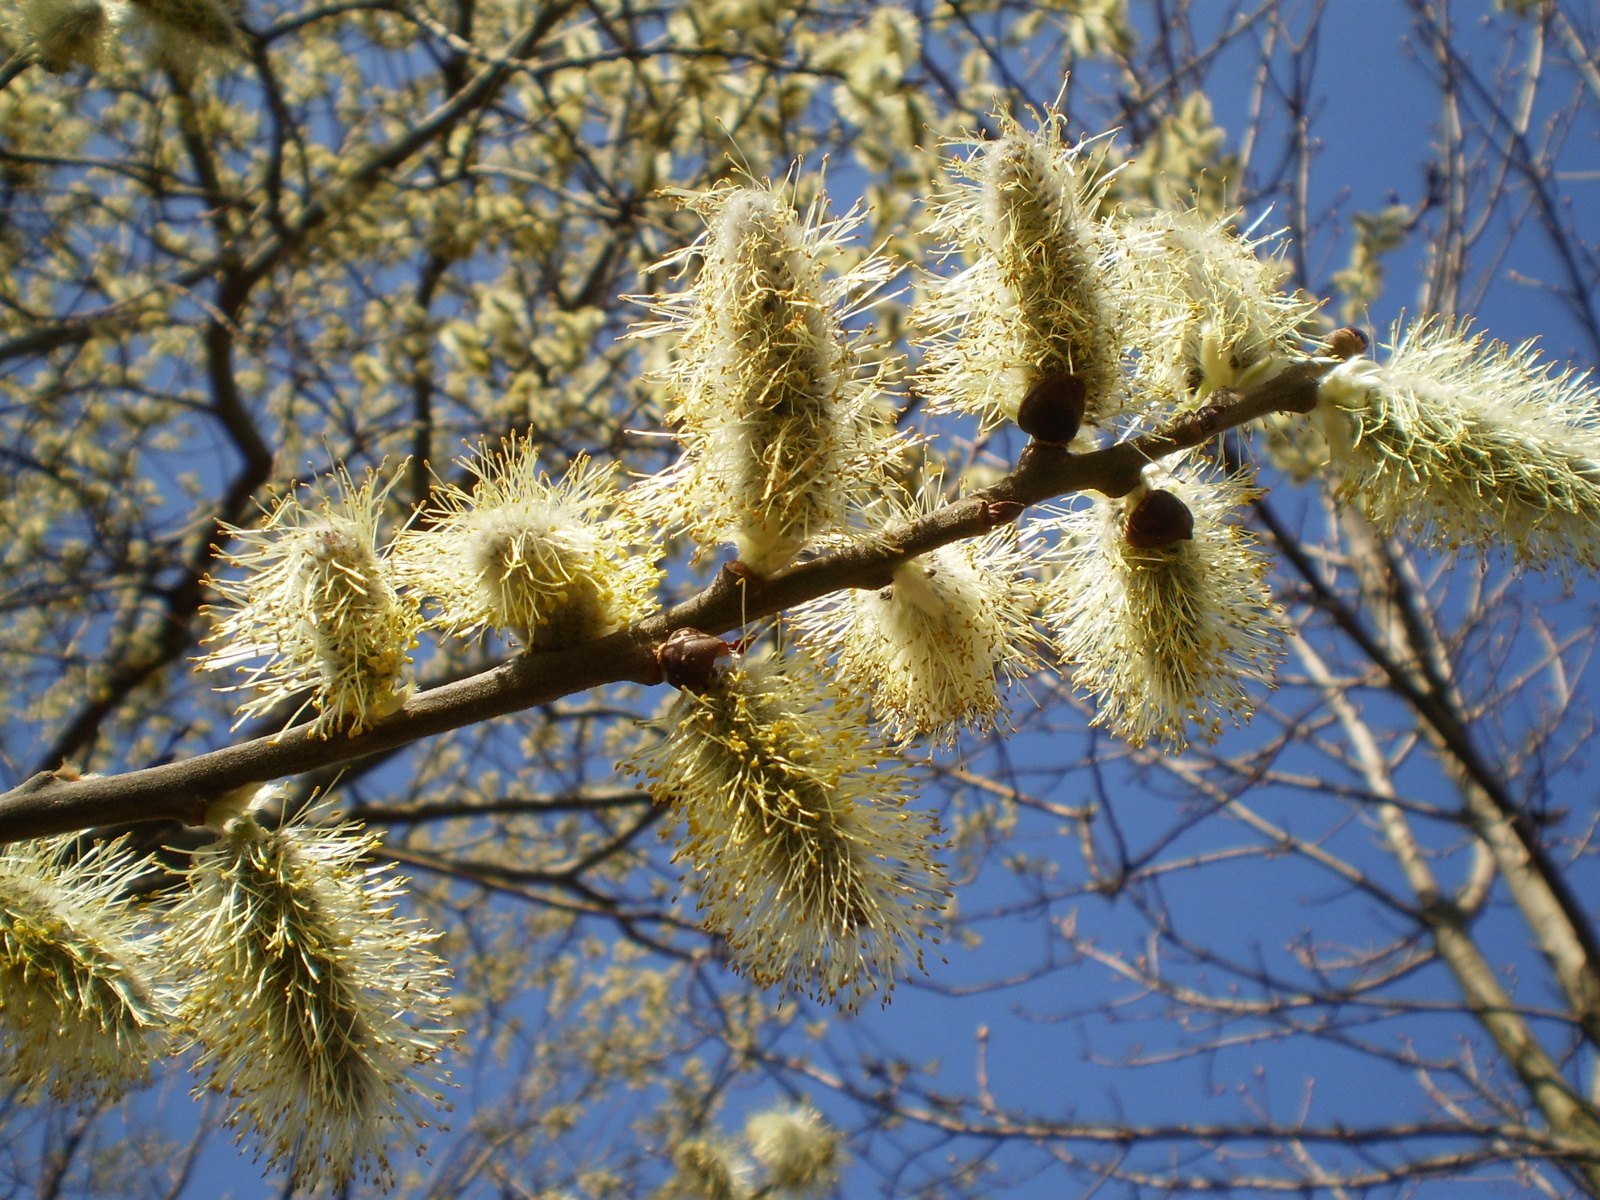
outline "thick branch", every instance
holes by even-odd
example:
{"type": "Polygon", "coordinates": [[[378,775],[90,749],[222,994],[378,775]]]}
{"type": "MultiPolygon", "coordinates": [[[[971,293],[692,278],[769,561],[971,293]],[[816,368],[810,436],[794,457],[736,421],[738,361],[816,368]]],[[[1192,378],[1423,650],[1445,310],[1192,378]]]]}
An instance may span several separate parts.
{"type": "Polygon", "coordinates": [[[359,736],[319,738],[306,725],[191,758],[114,776],[69,780],[45,771],[0,797],[0,843],[103,825],[167,819],[199,824],[207,802],[229,790],[387,751],[431,736],[617,682],[658,683],[654,649],[679,627],[720,634],[840,589],[880,587],[895,565],[953,541],[978,536],[1016,517],[1025,505],[1087,489],[1120,496],[1135,487],[1142,465],[1207,441],[1218,432],[1275,411],[1308,411],[1326,364],[1308,361],[1245,393],[1220,393],[1222,401],[1180,417],[1167,428],[1080,456],[1034,443],[1025,451],[1017,469],[993,486],[871,540],[799,564],[765,579],[747,579],[724,568],[706,589],[676,606],[598,641],[562,650],[526,654],[480,674],[418,694],[405,708],[359,736]]]}

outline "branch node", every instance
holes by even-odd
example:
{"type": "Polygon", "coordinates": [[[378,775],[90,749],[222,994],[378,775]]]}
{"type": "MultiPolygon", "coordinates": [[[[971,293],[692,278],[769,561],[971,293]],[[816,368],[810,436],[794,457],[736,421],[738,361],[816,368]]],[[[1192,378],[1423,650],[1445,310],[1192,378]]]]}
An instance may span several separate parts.
{"type": "Polygon", "coordinates": [[[1026,505],[1018,501],[985,501],[982,512],[982,520],[986,527],[993,528],[1013,522],[1025,511],[1026,505]]]}

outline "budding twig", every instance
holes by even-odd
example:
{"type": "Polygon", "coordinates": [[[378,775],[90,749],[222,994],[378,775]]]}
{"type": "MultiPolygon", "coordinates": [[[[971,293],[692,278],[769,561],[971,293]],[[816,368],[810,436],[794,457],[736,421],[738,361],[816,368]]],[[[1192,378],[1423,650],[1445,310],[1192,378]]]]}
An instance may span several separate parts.
{"type": "Polygon", "coordinates": [[[1207,441],[1217,433],[1276,411],[1306,411],[1332,361],[1305,360],[1240,393],[1219,389],[1201,413],[1185,414],[1164,429],[1082,455],[1035,443],[1025,451],[1016,469],[992,486],[862,544],[848,546],[786,568],[748,589],[734,572],[720,571],[707,588],[673,607],[599,640],[568,649],[525,654],[473,676],[419,694],[357,736],[319,738],[305,725],[183,760],[116,775],[67,780],[45,771],[0,796],[0,843],[108,824],[163,820],[200,824],[207,801],[229,790],[352,760],[607,684],[660,681],[655,649],[677,629],[689,627],[717,636],[844,587],[875,587],[894,566],[949,543],[993,530],[999,504],[1029,505],[1085,489],[1120,497],[1138,485],[1144,465],[1207,441]]]}

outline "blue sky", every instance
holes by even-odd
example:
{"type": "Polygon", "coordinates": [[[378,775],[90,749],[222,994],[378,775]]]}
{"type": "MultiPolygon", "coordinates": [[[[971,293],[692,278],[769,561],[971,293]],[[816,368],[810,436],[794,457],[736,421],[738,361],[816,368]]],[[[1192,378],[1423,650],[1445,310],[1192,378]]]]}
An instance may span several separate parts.
{"type": "MultiPolygon", "coordinates": [[[[1310,1041],[1244,1046],[1161,1067],[1127,1070],[1116,1060],[1156,1045],[1163,1026],[1076,1018],[1105,994],[1104,970],[1091,967],[993,995],[956,999],[907,986],[887,1011],[870,1011],[840,1030],[840,1040],[878,1041],[921,1059],[936,1059],[950,1090],[971,1087],[978,1026],[988,1026],[988,1066],[997,1100],[1047,1114],[1111,1117],[1122,1111],[1148,1121],[1238,1116],[1244,1094],[1283,1120],[1306,1104],[1313,1116],[1354,1123],[1418,1113],[1417,1094],[1396,1077],[1362,1067],[1362,1060],[1310,1041]]],[[[1314,209],[1375,210],[1394,201],[1414,204],[1426,186],[1421,164],[1429,154],[1438,112],[1424,66],[1405,42],[1410,19],[1401,5],[1340,0],[1324,29],[1316,89],[1325,99],[1313,117],[1318,149],[1311,171],[1314,209]]],[[[1312,921],[1360,940],[1381,915],[1315,876],[1285,874],[1279,863],[1251,861],[1232,868],[1219,888],[1216,873],[1170,880],[1167,897],[1196,930],[1239,955],[1276,951],[1312,921]]],[[[1537,231],[1514,238],[1499,264],[1480,264],[1487,288],[1476,317],[1491,334],[1514,342],[1540,335],[1549,354],[1560,359],[1581,351],[1580,337],[1547,294],[1515,277],[1543,278],[1556,268],[1537,231]]],[[[951,950],[948,965],[934,964],[932,979],[948,989],[1031,962],[1040,927],[1016,922],[979,951],[951,950]]],[[[1034,769],[1074,756],[1058,732],[1015,738],[1006,750],[1017,776],[1061,803],[1081,802],[1088,784],[1078,775],[1057,778],[1034,769]]],[[[257,1166],[218,1140],[204,1158],[197,1194],[267,1195],[276,1187],[260,1181],[257,1166]]],[[[1249,93],[1248,56],[1241,50],[1236,67],[1219,66],[1209,89],[1218,121],[1232,133],[1242,126],[1249,93]]],[[[1389,289],[1371,313],[1378,330],[1416,300],[1418,251],[1409,247],[1391,256],[1389,289]]],[[[1135,945],[1144,927],[1125,902],[1084,901],[1081,916],[1108,945],[1135,945]]],[[[1034,817],[1022,826],[1032,851],[1059,862],[1059,878],[1069,882],[1078,865],[1056,822],[1034,817]]],[[[1320,282],[1346,262],[1348,221],[1328,220],[1309,251],[1313,272],[1320,282]]],[[[1513,919],[1494,913],[1484,924],[1486,939],[1531,978],[1539,972],[1513,919]]],[[[1171,801],[1133,796],[1121,809],[1136,818],[1126,831],[1131,841],[1154,835],[1169,823],[1171,801]],[[1137,823],[1144,802],[1148,825],[1137,823]]],[[[1420,1019],[1380,1034],[1450,1049],[1458,1028],[1449,1020],[1420,1019]]],[[[1548,610],[1581,621],[1595,594],[1587,581],[1567,600],[1556,585],[1535,589],[1548,610]]],[[[964,912],[1016,895],[1015,883],[987,879],[963,897],[964,912]]],[[[1383,864],[1370,850],[1371,830],[1354,825],[1330,835],[1353,856],[1383,864]]],[[[1059,1174],[1044,1174],[1010,1194],[1032,1198],[1078,1193],[1059,1174]]],[[[1302,829],[1321,819],[1285,797],[1264,802],[1286,824],[1302,829]]],[[[869,1162],[851,1174],[847,1195],[871,1196],[881,1186],[869,1162]]],[[[1592,139],[1569,148],[1575,171],[1600,169],[1600,152],[1592,139]]],[[[1593,220],[1600,207],[1599,177],[1569,185],[1593,220]]],[[[1481,53],[1492,59],[1504,47],[1503,25],[1481,29],[1481,53]]],[[[1503,1195],[1503,1186],[1450,1186],[1450,1196],[1503,1195]]],[[[1570,795],[1592,796],[1592,771],[1567,779],[1570,795]]],[[[1413,993],[1450,996],[1448,980],[1424,978],[1413,993]]],[[[1196,849],[1225,840],[1209,825],[1191,835],[1196,849]]],[[[763,1087],[735,1101],[730,1113],[771,1093],[763,1087]]],[[[994,760],[975,754],[973,764],[993,770],[994,760]]],[[[1132,791],[1137,782],[1118,778],[1112,786],[1132,791]]]]}

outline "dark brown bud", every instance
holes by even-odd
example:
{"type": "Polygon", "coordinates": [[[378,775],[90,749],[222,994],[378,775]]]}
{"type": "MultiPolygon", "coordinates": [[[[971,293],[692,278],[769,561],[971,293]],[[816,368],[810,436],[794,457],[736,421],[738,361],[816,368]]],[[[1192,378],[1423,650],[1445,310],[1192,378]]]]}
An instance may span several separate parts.
{"type": "Polygon", "coordinates": [[[1238,400],[1238,393],[1226,388],[1218,388],[1212,393],[1208,402],[1192,412],[1181,415],[1174,424],[1173,435],[1186,440],[1203,440],[1216,434],[1222,427],[1222,418],[1228,404],[1238,400]]]}
{"type": "Polygon", "coordinates": [[[1058,371],[1046,374],[1035,380],[1028,389],[1019,406],[1016,423],[1024,432],[1037,441],[1054,444],[1068,443],[1078,432],[1086,409],[1086,385],[1079,376],[1058,371]]]}
{"type": "Polygon", "coordinates": [[[682,690],[703,691],[732,662],[733,649],[720,638],[690,628],[680,628],[672,633],[666,641],[656,648],[655,655],[665,681],[682,690]]]}
{"type": "Polygon", "coordinates": [[[1162,490],[1151,490],[1127,514],[1125,531],[1128,544],[1133,548],[1145,550],[1163,549],[1192,538],[1194,525],[1192,513],[1174,493],[1162,490]]]}
{"type": "Polygon", "coordinates": [[[1356,357],[1366,352],[1370,344],[1368,337],[1363,331],[1353,326],[1348,326],[1336,330],[1328,336],[1324,347],[1325,353],[1329,356],[1345,360],[1356,357]]]}
{"type": "Polygon", "coordinates": [[[983,519],[986,526],[995,527],[1013,522],[1025,511],[1026,505],[1013,501],[989,501],[984,504],[983,519]]]}

